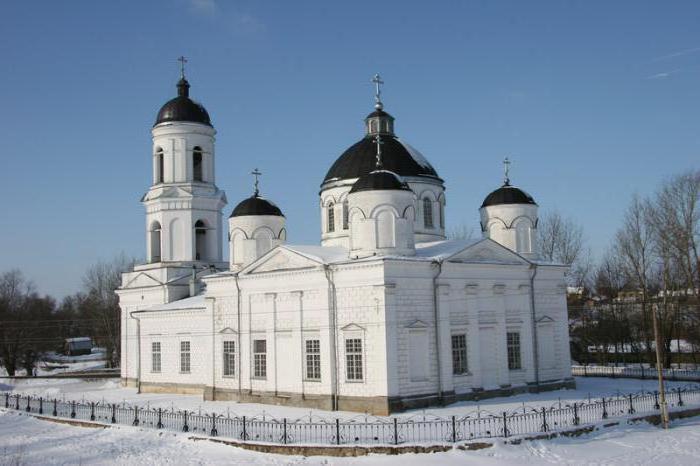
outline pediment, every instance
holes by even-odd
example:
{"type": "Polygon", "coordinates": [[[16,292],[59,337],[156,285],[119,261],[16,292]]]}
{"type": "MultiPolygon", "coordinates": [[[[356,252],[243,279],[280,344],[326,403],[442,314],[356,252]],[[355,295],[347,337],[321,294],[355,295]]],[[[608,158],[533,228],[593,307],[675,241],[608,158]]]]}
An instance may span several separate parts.
{"type": "Polygon", "coordinates": [[[514,252],[491,240],[485,240],[477,243],[456,254],[448,259],[449,262],[480,263],[517,264],[528,264],[528,261],[514,252]]]}
{"type": "Polygon", "coordinates": [[[137,288],[157,286],[163,285],[164,284],[152,276],[144,272],[140,272],[129,280],[122,288],[137,288]]]}
{"type": "Polygon", "coordinates": [[[554,319],[546,315],[542,317],[538,319],[537,318],[537,323],[547,323],[554,322],[554,319]]]}
{"type": "Polygon", "coordinates": [[[318,267],[319,263],[287,249],[278,247],[274,249],[251,264],[240,273],[245,274],[253,274],[278,271],[314,268],[318,267]]]}
{"type": "Polygon", "coordinates": [[[230,327],[225,327],[218,332],[221,334],[237,334],[238,332],[230,327]]]}
{"type": "Polygon", "coordinates": [[[340,329],[346,332],[359,331],[363,331],[366,329],[365,328],[354,323],[350,323],[340,329]]]}
{"type": "Polygon", "coordinates": [[[404,328],[415,329],[424,329],[428,328],[428,324],[420,320],[416,320],[405,326],[407,327],[404,328]]]}

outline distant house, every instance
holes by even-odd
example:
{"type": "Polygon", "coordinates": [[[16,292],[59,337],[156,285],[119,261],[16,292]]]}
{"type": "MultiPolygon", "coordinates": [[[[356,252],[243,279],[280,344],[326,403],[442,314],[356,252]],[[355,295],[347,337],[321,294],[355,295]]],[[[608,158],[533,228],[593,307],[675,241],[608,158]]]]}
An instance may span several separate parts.
{"type": "Polygon", "coordinates": [[[78,355],[91,354],[93,344],[91,337],[78,337],[74,338],[69,338],[65,339],[64,346],[64,353],[71,356],[78,355]]]}

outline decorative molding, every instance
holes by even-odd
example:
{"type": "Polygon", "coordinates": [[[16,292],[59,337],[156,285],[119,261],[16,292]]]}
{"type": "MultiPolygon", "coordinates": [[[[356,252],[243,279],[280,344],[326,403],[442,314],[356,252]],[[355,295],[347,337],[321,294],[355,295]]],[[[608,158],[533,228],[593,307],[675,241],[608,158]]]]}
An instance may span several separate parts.
{"type": "Polygon", "coordinates": [[[506,285],[504,284],[494,284],[492,290],[493,288],[493,293],[496,295],[502,295],[504,294],[506,289],[506,285]]]}

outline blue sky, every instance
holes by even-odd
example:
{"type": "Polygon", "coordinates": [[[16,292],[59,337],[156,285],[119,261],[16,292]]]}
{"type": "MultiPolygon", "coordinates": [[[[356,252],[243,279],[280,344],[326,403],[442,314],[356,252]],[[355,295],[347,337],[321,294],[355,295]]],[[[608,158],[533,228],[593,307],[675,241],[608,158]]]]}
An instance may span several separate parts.
{"type": "Polygon", "coordinates": [[[159,107],[175,94],[179,55],[187,56],[191,95],[207,107],[217,130],[217,183],[229,196],[226,216],[239,200],[251,194],[251,168],[263,170],[262,192],[281,207],[287,216],[290,242],[317,244],[319,240],[318,188],[328,168],[343,151],[362,136],[362,118],[373,109],[371,76],[378,71],[386,82],[383,95],[386,109],[396,117],[396,133],[424,153],[445,180],[448,188],[447,227],[478,226],[478,207],[485,196],[501,182],[503,156],[512,158],[512,182],[530,192],[543,209],[557,209],[582,224],[591,247],[598,253],[606,248],[633,193],[650,194],[665,177],[700,165],[700,3],[643,1],[354,1],[346,2],[171,0],[141,2],[41,1],[4,2],[0,10],[0,105],[2,225],[0,232],[0,271],[18,266],[45,293],[62,296],[78,290],[86,266],[121,252],[138,257],[145,256],[144,211],[138,200],[150,184],[150,130],[159,107]]]}

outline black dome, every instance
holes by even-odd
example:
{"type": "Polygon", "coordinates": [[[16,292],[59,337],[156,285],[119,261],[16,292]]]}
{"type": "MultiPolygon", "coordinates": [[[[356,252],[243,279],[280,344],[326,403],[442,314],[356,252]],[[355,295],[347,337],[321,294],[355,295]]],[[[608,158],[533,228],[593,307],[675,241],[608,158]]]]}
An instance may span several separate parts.
{"type": "Polygon", "coordinates": [[[162,106],[158,114],[154,126],[166,122],[177,122],[182,121],[199,123],[212,126],[208,112],[202,105],[189,98],[189,83],[183,78],[177,83],[178,92],[178,96],[172,99],[162,106]]]}
{"type": "Polygon", "coordinates": [[[537,205],[532,196],[520,189],[512,186],[507,183],[500,188],[490,193],[483,202],[481,207],[485,207],[494,205],[511,204],[528,204],[537,205]]]}
{"type": "Polygon", "coordinates": [[[354,183],[349,193],[372,190],[406,190],[411,191],[408,185],[394,173],[390,171],[379,169],[362,176],[354,183]]]}
{"type": "Polygon", "coordinates": [[[242,201],[234,208],[230,217],[245,216],[257,216],[268,215],[285,217],[284,216],[280,209],[273,203],[257,195],[253,195],[253,196],[242,201]]]}
{"type": "MultiPolygon", "coordinates": [[[[441,180],[435,170],[420,153],[394,136],[383,136],[382,155],[383,168],[404,177],[409,176],[423,176],[441,180]]],[[[376,166],[376,142],[372,136],[367,136],[346,150],[334,163],[326,175],[323,183],[331,181],[358,178],[373,171],[376,166]]]]}

